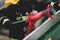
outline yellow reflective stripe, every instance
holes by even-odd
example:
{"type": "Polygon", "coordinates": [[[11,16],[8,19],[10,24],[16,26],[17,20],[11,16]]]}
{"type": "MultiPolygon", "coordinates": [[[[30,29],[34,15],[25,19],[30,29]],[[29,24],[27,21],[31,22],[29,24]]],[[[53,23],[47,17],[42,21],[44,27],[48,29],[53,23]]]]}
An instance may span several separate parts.
{"type": "Polygon", "coordinates": [[[0,20],[1,21],[4,17],[1,17],[0,20]]]}
{"type": "Polygon", "coordinates": [[[2,24],[4,25],[5,23],[6,22],[10,20],[8,19],[4,19],[2,24]]]}
{"type": "Polygon", "coordinates": [[[60,3],[57,5],[60,6],[60,3]]]}
{"type": "Polygon", "coordinates": [[[55,3],[56,2],[51,2],[52,7],[55,3]]]}
{"type": "Polygon", "coordinates": [[[7,16],[2,16],[1,18],[0,16],[0,21],[5,17],[7,16]]]}
{"type": "Polygon", "coordinates": [[[22,16],[23,21],[24,20],[27,20],[27,16],[22,16]]]}
{"type": "Polygon", "coordinates": [[[16,17],[16,20],[21,20],[22,17],[22,20],[27,20],[27,16],[23,16],[21,17],[16,17]]]}
{"type": "Polygon", "coordinates": [[[22,18],[20,17],[16,17],[16,20],[20,20],[22,18]]]}

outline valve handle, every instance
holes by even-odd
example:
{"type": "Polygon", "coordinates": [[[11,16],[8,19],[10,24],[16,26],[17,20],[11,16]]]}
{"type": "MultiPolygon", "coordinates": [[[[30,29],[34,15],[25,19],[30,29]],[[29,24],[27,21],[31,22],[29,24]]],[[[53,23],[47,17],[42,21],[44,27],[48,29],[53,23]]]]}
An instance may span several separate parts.
{"type": "MultiPolygon", "coordinates": [[[[52,13],[50,13],[51,10],[49,9],[53,9],[54,10],[52,5],[50,3],[47,7],[46,12],[48,13],[46,13],[48,17],[51,17],[49,18],[53,19],[52,15],[53,14],[55,13],[50,14],[52,13]]],[[[51,11],[53,12],[55,11],[51,11]]]]}

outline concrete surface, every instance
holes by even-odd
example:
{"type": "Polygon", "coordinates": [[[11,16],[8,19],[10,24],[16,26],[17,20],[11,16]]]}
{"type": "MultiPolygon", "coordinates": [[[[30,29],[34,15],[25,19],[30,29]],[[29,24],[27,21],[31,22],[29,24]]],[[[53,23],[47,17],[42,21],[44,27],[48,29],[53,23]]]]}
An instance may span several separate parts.
{"type": "Polygon", "coordinates": [[[0,40],[9,40],[9,37],[5,36],[0,34],[0,40]]]}

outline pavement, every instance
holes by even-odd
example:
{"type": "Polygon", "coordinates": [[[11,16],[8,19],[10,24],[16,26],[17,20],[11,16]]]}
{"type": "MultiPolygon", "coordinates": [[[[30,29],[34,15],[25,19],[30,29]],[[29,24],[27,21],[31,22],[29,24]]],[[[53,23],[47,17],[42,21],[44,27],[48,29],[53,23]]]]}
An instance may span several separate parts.
{"type": "Polygon", "coordinates": [[[0,40],[9,40],[9,37],[5,36],[0,34],[0,40]]]}

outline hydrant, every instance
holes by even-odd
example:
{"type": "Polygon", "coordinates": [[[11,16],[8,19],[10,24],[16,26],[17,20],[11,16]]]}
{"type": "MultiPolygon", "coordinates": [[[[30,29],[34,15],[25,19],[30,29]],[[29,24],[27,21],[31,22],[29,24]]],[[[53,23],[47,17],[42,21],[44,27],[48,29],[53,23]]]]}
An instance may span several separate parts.
{"type": "Polygon", "coordinates": [[[42,18],[43,16],[47,16],[51,18],[52,20],[55,16],[55,13],[56,11],[52,5],[50,4],[49,4],[46,9],[47,10],[45,10],[38,12],[35,10],[34,10],[31,12],[30,13],[28,16],[28,20],[27,18],[28,23],[27,27],[27,31],[25,35],[25,37],[35,29],[35,26],[34,25],[37,20],[42,18]]]}

